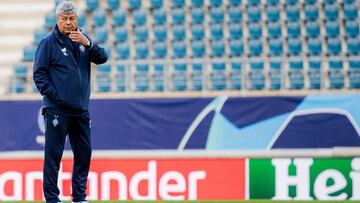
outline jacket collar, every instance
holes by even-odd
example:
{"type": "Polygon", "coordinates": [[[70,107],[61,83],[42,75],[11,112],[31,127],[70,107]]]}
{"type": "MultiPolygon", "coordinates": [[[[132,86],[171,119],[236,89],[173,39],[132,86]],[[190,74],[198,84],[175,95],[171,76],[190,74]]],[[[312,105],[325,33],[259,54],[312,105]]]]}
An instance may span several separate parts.
{"type": "Polygon", "coordinates": [[[55,37],[56,37],[59,42],[60,40],[60,43],[64,44],[65,36],[63,36],[60,32],[58,28],[58,25],[56,24],[53,29],[53,33],[55,37]]]}

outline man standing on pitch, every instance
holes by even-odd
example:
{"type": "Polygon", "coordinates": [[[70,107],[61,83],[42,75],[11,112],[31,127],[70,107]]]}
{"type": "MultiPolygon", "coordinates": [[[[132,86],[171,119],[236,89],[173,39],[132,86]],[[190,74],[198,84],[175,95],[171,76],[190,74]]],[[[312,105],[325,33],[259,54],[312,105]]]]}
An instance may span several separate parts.
{"type": "Polygon", "coordinates": [[[73,202],[86,202],[86,186],[90,163],[91,153],[90,119],[88,108],[90,93],[90,63],[101,64],[106,62],[108,58],[106,51],[93,42],[89,37],[83,34],[77,26],[78,16],[79,12],[73,3],[69,1],[63,1],[56,8],[57,23],[52,32],[41,41],[36,52],[33,68],[33,78],[35,83],[43,98],[43,114],[46,122],[43,188],[46,202],[60,202],[59,195],[60,191],[57,185],[59,169],[66,138],[68,134],[74,156],[74,163],[72,177],[72,196],[73,202]]]}

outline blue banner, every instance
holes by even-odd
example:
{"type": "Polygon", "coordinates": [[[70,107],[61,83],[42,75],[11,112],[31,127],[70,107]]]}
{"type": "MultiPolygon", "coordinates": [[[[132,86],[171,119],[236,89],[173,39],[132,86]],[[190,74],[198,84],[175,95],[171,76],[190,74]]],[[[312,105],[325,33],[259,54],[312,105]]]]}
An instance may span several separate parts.
{"type": "MultiPolygon", "coordinates": [[[[180,150],[193,149],[216,150],[239,150],[287,148],[325,148],[353,146],[360,146],[360,94],[312,95],[304,97],[233,97],[221,96],[214,98],[167,98],[145,99],[95,99],[90,101],[90,109],[92,132],[92,141],[93,149],[100,150],[114,149],[119,150],[134,150],[167,149],[180,150]]],[[[41,101],[0,101],[0,151],[33,150],[43,150],[44,136],[45,131],[41,109],[41,101]]]]}

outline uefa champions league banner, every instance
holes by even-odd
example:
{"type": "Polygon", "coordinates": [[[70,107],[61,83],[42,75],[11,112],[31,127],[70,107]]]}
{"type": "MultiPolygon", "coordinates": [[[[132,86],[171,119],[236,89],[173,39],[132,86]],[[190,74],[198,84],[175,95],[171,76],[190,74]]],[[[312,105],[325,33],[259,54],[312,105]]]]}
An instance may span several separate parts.
{"type": "MultiPolygon", "coordinates": [[[[360,147],[360,94],[340,94],[338,95],[311,95],[303,97],[233,97],[221,96],[213,98],[165,98],[143,99],[97,99],[91,100],[90,107],[93,149],[98,150],[112,149],[117,150],[130,150],[163,149],[181,150],[192,149],[215,150],[268,150],[282,148],[313,148],[360,147]]],[[[41,101],[25,101],[0,101],[0,151],[33,150],[43,150],[45,126],[41,112],[41,101]]]]}

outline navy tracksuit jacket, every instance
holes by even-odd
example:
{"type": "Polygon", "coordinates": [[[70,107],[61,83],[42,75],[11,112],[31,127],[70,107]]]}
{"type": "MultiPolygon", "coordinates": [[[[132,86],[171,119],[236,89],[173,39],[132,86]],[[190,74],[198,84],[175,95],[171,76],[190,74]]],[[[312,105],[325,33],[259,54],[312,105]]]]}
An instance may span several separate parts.
{"type": "Polygon", "coordinates": [[[90,165],[91,151],[90,126],[90,119],[88,111],[90,92],[90,84],[91,62],[97,64],[101,64],[106,62],[108,58],[106,51],[91,41],[90,47],[85,47],[78,43],[72,41],[60,33],[56,25],[51,33],[43,39],[41,41],[37,49],[33,67],[33,78],[35,83],[43,98],[43,111],[46,123],[45,144],[44,177],[43,184],[45,197],[47,202],[59,202],[59,190],[57,186],[58,173],[66,138],[68,134],[74,155],[74,163],[72,179],[72,193],[73,201],[84,201],[86,197],[86,182],[90,165]]]}

